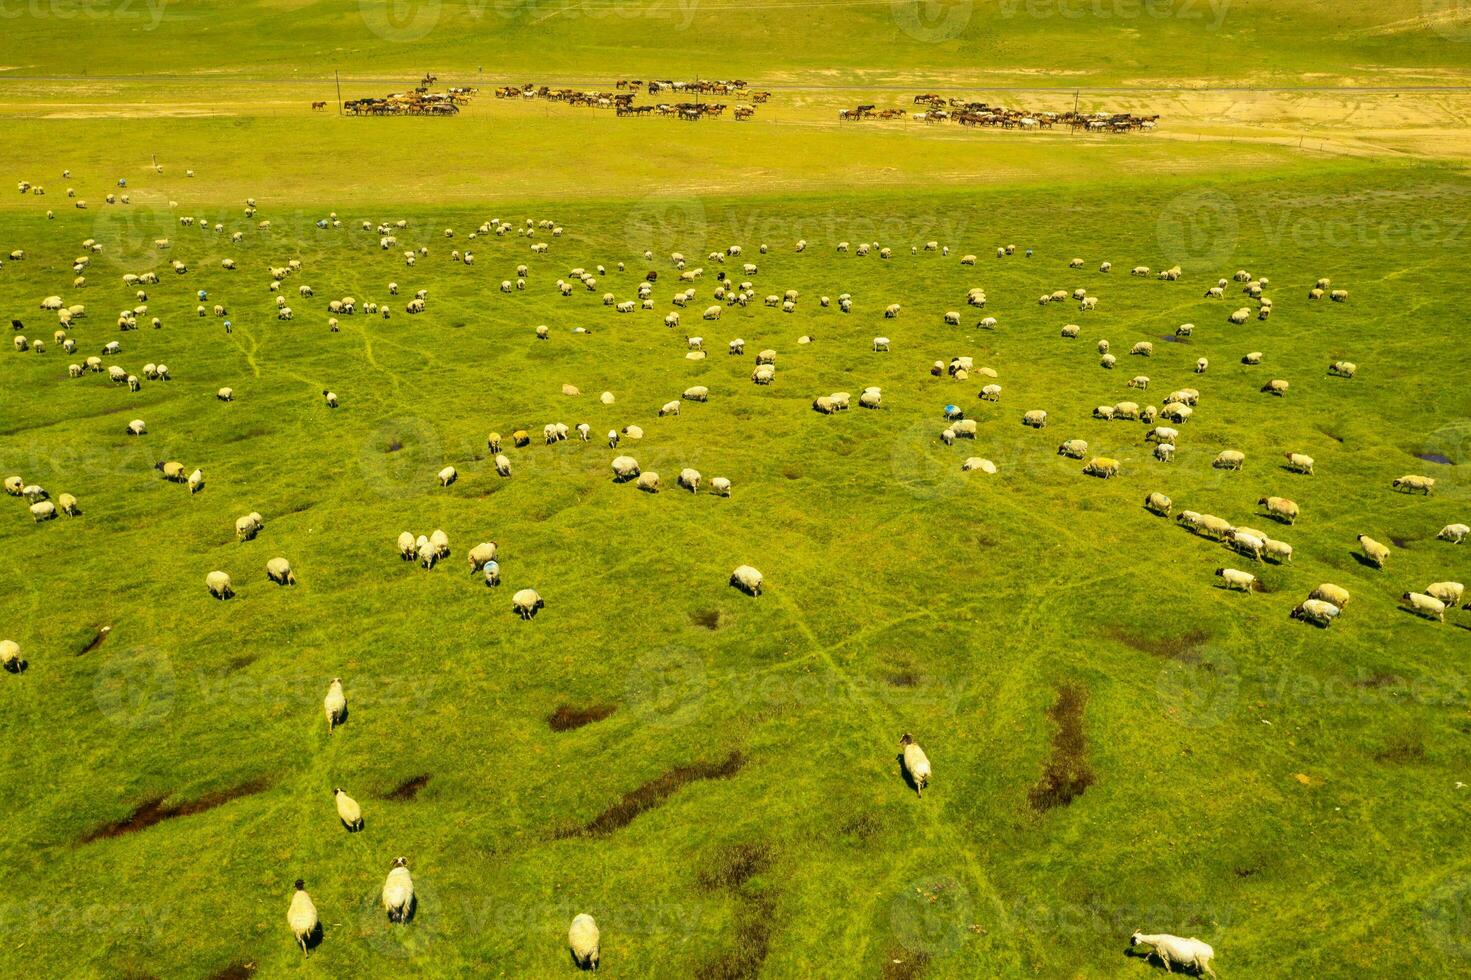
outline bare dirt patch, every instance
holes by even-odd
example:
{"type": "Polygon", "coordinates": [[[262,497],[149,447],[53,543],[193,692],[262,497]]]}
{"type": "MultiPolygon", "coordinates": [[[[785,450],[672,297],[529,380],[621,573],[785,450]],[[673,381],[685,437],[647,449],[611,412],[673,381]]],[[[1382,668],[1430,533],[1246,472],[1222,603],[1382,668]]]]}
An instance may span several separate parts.
{"type": "Polygon", "coordinates": [[[560,839],[578,836],[606,836],[628,825],[641,814],[658,806],[687,784],[706,780],[727,779],[739,772],[746,761],[739,751],[734,751],[720,762],[700,762],[674,768],[624,794],[621,799],[580,828],[563,829],[555,835],[560,839]]]}
{"type": "Polygon", "coordinates": [[[765,842],[739,844],[723,849],[718,855],[714,863],[700,872],[698,880],[701,887],[708,891],[725,890],[738,890],[752,878],[768,870],[774,861],[773,848],[765,842]]]}
{"type": "Polygon", "coordinates": [[[103,839],[120,837],[141,831],[164,821],[205,812],[236,800],[263,792],[270,786],[270,782],[261,776],[231,789],[205,795],[195,800],[172,804],[166,803],[167,797],[157,797],[139,804],[126,818],[96,827],[81,838],[81,843],[89,843],[103,839]]]}
{"type": "Polygon", "coordinates": [[[595,704],[579,707],[562,704],[547,719],[547,723],[551,730],[558,732],[574,730],[595,722],[603,720],[615,713],[617,709],[616,705],[606,704],[595,704]]]}
{"type": "Polygon", "coordinates": [[[1088,694],[1084,687],[1073,685],[1059,687],[1057,700],[1048,711],[1048,717],[1057,727],[1052,740],[1052,752],[1039,781],[1028,794],[1030,805],[1039,813],[1061,806],[1067,806],[1096,782],[1096,776],[1088,765],[1083,720],[1088,694]]]}
{"type": "Polygon", "coordinates": [[[432,778],[431,774],[420,774],[403,781],[386,795],[386,799],[405,801],[414,799],[423,788],[429,783],[432,778]]]}
{"type": "Polygon", "coordinates": [[[1185,663],[1198,663],[1201,658],[1201,650],[1210,638],[1209,634],[1201,630],[1193,630],[1174,637],[1148,637],[1131,633],[1121,628],[1112,628],[1108,633],[1112,638],[1133,648],[1161,658],[1174,660],[1185,663]]]}
{"type": "Polygon", "coordinates": [[[705,629],[713,631],[719,629],[721,618],[720,611],[712,609],[699,611],[691,614],[690,619],[692,623],[705,629]]]}

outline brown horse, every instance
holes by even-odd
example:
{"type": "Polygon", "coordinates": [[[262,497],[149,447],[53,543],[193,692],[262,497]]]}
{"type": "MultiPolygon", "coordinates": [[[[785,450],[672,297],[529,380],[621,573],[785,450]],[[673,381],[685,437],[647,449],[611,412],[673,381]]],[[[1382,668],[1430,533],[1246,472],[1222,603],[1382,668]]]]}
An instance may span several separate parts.
{"type": "Polygon", "coordinates": [[[314,101],[312,104],[312,111],[325,111],[328,103],[324,101],[314,101]]]}

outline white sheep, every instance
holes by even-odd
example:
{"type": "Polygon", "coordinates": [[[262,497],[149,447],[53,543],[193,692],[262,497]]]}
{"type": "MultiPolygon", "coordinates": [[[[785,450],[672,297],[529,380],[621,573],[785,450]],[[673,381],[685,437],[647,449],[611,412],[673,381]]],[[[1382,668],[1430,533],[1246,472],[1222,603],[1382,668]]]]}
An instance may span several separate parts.
{"type": "Polygon", "coordinates": [[[1309,598],[1294,608],[1291,614],[1292,618],[1306,621],[1325,628],[1330,625],[1341,614],[1341,608],[1331,602],[1315,598],[1309,598]]]}
{"type": "Polygon", "coordinates": [[[501,454],[496,454],[494,461],[495,467],[498,475],[502,477],[511,477],[511,465],[509,459],[505,456],[501,454]]]}
{"type": "Polygon", "coordinates": [[[1402,594],[1401,599],[1409,603],[1412,610],[1417,614],[1443,622],[1446,603],[1437,598],[1426,594],[1415,592],[1406,592],[1402,594]]]}
{"type": "Polygon", "coordinates": [[[414,909],[414,887],[405,857],[396,857],[383,887],[381,897],[383,907],[386,911],[390,922],[405,923],[412,916],[414,909]]]}
{"type": "Polygon", "coordinates": [[[710,491],[714,496],[729,497],[731,494],[731,481],[723,477],[716,477],[711,480],[710,491]]]}
{"type": "Polygon", "coordinates": [[[1228,590],[1236,590],[1249,592],[1261,590],[1257,577],[1250,573],[1236,569],[1223,567],[1216,570],[1215,575],[1223,579],[1223,586],[1228,590]]]}
{"type": "Polygon", "coordinates": [[[978,470],[988,474],[993,474],[997,472],[996,464],[990,460],[979,457],[970,457],[962,462],[962,471],[967,472],[978,470]]]}
{"type": "Polygon", "coordinates": [[[678,485],[687,489],[694,493],[698,492],[701,482],[701,474],[696,470],[692,468],[683,468],[677,478],[678,485]]]}
{"type": "Polygon", "coordinates": [[[206,577],[206,586],[211,595],[218,599],[230,599],[234,594],[230,576],[225,572],[216,570],[209,573],[206,577]]]}
{"type": "Polygon", "coordinates": [[[349,832],[354,832],[362,830],[364,824],[361,806],[344,791],[340,788],[334,788],[333,793],[336,808],[340,821],[349,832]]]}
{"type": "Polygon", "coordinates": [[[25,661],[21,658],[21,651],[19,646],[14,640],[0,640],[0,666],[12,673],[20,673],[24,668],[25,661]]]}
{"type": "Polygon", "coordinates": [[[543,599],[535,589],[519,589],[513,596],[513,608],[523,620],[531,620],[540,609],[544,608],[545,604],[543,599]]]}
{"type": "Polygon", "coordinates": [[[729,580],[729,584],[753,596],[761,595],[765,578],[760,571],[751,566],[743,564],[734,569],[729,580]]]}
{"type": "Polygon", "coordinates": [[[1286,468],[1290,471],[1313,476],[1314,470],[1314,462],[1313,458],[1304,454],[1293,452],[1283,454],[1287,460],[1286,468]]]}
{"type": "Polygon", "coordinates": [[[600,932],[594,919],[590,914],[582,913],[573,918],[568,934],[568,943],[572,960],[580,969],[597,971],[600,957],[600,932]]]}
{"type": "Polygon", "coordinates": [[[1471,526],[1459,523],[1447,525],[1441,529],[1437,536],[1438,539],[1448,541],[1454,544],[1461,544],[1471,533],[1471,526]]]}
{"type": "Polygon", "coordinates": [[[1244,464],[1245,454],[1236,450],[1222,450],[1215,458],[1212,464],[1214,468],[1221,469],[1240,470],[1244,464]]]}
{"type": "Polygon", "coordinates": [[[297,943],[304,954],[308,954],[308,949],[319,926],[318,914],[314,904],[305,889],[304,879],[296,879],[294,886],[295,890],[288,909],[287,917],[289,926],[297,943]]]}
{"type": "Polygon", "coordinates": [[[1390,555],[1390,548],[1364,534],[1357,535],[1357,540],[1366,558],[1375,568],[1382,569],[1390,555]]]}
{"type": "Polygon", "coordinates": [[[1164,965],[1167,972],[1173,972],[1173,965],[1194,969],[1198,973],[1212,978],[1216,976],[1211,966],[1214,952],[1211,946],[1192,937],[1187,939],[1167,934],[1146,935],[1136,931],[1130,938],[1130,947],[1146,946],[1164,965]]]}
{"type": "Polygon", "coordinates": [[[323,700],[323,706],[330,734],[336,726],[342,724],[346,718],[347,709],[345,696],[340,678],[334,678],[329,685],[329,689],[323,700]]]}
{"type": "Polygon", "coordinates": [[[1431,583],[1424,591],[1425,594],[1437,599],[1449,607],[1453,607],[1461,602],[1465,588],[1462,583],[1450,581],[1431,583]]]}
{"type": "Polygon", "coordinates": [[[1427,496],[1431,494],[1436,483],[1435,479],[1427,476],[1419,475],[1404,475],[1392,481],[1392,489],[1409,493],[1420,492],[1427,496]]]}
{"type": "Polygon", "coordinates": [[[900,740],[903,767],[909,780],[916,790],[917,796],[922,797],[923,791],[932,777],[932,768],[926,754],[909,733],[904,733],[900,740]]]}
{"type": "Polygon", "coordinates": [[[468,554],[468,558],[471,574],[481,571],[486,564],[494,560],[497,554],[497,545],[493,542],[482,542],[471,548],[468,554]]]}

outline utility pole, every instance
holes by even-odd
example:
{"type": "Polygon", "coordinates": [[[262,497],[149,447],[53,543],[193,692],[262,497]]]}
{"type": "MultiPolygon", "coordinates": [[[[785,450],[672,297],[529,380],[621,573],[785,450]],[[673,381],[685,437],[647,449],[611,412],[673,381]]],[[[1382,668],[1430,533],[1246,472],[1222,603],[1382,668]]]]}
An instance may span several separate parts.
{"type": "Polygon", "coordinates": [[[1075,89],[1075,103],[1073,113],[1072,130],[1075,134],[1078,121],[1078,114],[1080,94],[1080,90],[1075,89]]]}
{"type": "Polygon", "coordinates": [[[339,116],[343,115],[343,108],[340,81],[340,75],[338,70],[334,69],[334,77],[336,81],[337,94],[337,98],[339,105],[339,116]]]}

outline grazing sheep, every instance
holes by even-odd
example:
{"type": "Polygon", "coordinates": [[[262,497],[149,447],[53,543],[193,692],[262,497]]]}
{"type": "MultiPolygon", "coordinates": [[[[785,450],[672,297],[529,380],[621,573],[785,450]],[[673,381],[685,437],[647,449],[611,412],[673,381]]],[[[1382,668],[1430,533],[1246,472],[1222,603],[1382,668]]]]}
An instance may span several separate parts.
{"type": "Polygon", "coordinates": [[[44,521],[54,519],[56,515],[56,507],[50,500],[43,500],[30,505],[29,511],[35,523],[40,523],[44,521]]]}
{"type": "Polygon", "coordinates": [[[530,437],[528,431],[517,429],[512,434],[512,441],[514,446],[518,448],[523,448],[530,445],[530,437]]]}
{"type": "Polygon", "coordinates": [[[1471,526],[1464,524],[1457,523],[1447,525],[1441,529],[1437,536],[1438,539],[1448,541],[1454,544],[1461,544],[1471,533],[1471,526]]]}
{"type": "Polygon", "coordinates": [[[28,485],[22,488],[21,495],[25,497],[29,502],[33,503],[49,498],[49,493],[42,487],[38,485],[28,485]]]}
{"type": "Polygon", "coordinates": [[[408,531],[404,531],[398,536],[397,545],[402,560],[410,561],[415,558],[417,551],[417,544],[414,535],[408,531]]]}
{"type": "Polygon", "coordinates": [[[1111,369],[1115,366],[1117,359],[1115,355],[1109,354],[1104,354],[1100,359],[1100,367],[1107,369],[1111,369]]]}
{"type": "Polygon", "coordinates": [[[1197,360],[1194,371],[1198,374],[1204,374],[1207,370],[1209,365],[1208,358],[1202,357],[1197,360]]]}
{"type": "Polygon", "coordinates": [[[1249,528],[1234,528],[1230,534],[1230,544],[1236,550],[1244,554],[1249,554],[1255,561],[1262,561],[1266,547],[1266,537],[1249,528]]]}
{"type": "Polygon", "coordinates": [[[902,764],[909,780],[914,785],[918,797],[922,798],[923,791],[932,777],[932,768],[926,754],[909,733],[904,733],[900,738],[902,764]]]}
{"type": "Polygon", "coordinates": [[[1328,369],[1329,376],[1348,378],[1352,378],[1356,375],[1357,366],[1355,363],[1346,361],[1336,361],[1331,363],[1328,369]]]}
{"type": "Polygon", "coordinates": [[[1261,392],[1271,394],[1280,397],[1285,396],[1289,388],[1289,382],[1281,379],[1273,379],[1261,388],[1261,392]]]}
{"type": "Polygon", "coordinates": [[[1346,301],[1349,295],[1348,291],[1343,289],[1335,289],[1330,292],[1329,296],[1331,301],[1341,303],[1346,301]]]}
{"type": "Polygon", "coordinates": [[[382,890],[382,904],[387,913],[390,922],[405,923],[413,913],[414,903],[414,887],[405,856],[395,858],[382,890]]]}
{"type": "Polygon", "coordinates": [[[729,342],[728,347],[728,353],[731,355],[742,355],[744,352],[744,339],[737,338],[729,342]]]}
{"type": "Polygon", "coordinates": [[[1047,423],[1047,412],[1044,410],[1031,410],[1024,413],[1022,421],[1023,425],[1039,429],[1044,428],[1047,423]]]}
{"type": "Polygon", "coordinates": [[[1079,310],[1084,312],[1096,310],[1098,302],[1098,297],[1094,296],[1087,296],[1080,301],[1079,306],[1079,310]]]}
{"type": "Polygon", "coordinates": [[[1341,608],[1333,603],[1321,599],[1309,598],[1294,608],[1291,614],[1292,618],[1302,620],[1324,628],[1328,627],[1341,614],[1341,608]]]}
{"type": "Polygon", "coordinates": [[[672,415],[676,416],[680,414],[680,403],[677,399],[666,403],[659,409],[658,416],[663,417],[672,415]]]}
{"type": "Polygon", "coordinates": [[[615,481],[622,482],[638,477],[641,471],[636,460],[629,456],[619,456],[614,458],[611,465],[614,473],[615,481]]]}
{"type": "Polygon", "coordinates": [[[233,400],[233,389],[229,387],[221,387],[217,393],[217,399],[224,402],[229,402],[233,400]]]}
{"type": "Polygon", "coordinates": [[[440,556],[439,550],[422,537],[416,541],[416,556],[422,568],[430,570],[438,563],[440,556]]]}
{"type": "Polygon", "coordinates": [[[338,408],[338,399],[335,393],[329,390],[323,390],[324,401],[327,407],[333,409],[338,408]]]}
{"type": "Polygon", "coordinates": [[[761,572],[749,565],[739,565],[732,573],[729,580],[729,584],[753,596],[758,596],[762,593],[764,578],[761,572]]]}
{"type": "Polygon", "coordinates": [[[1270,514],[1287,524],[1294,524],[1299,514],[1299,509],[1297,504],[1289,499],[1273,496],[1264,496],[1257,501],[1258,506],[1265,507],[1270,514]]]}
{"type": "Polygon", "coordinates": [[[1314,461],[1312,457],[1299,453],[1289,452],[1284,454],[1287,461],[1286,468],[1290,471],[1308,475],[1314,475],[1314,461]]]}
{"type": "Polygon", "coordinates": [[[579,969],[597,971],[600,957],[600,932],[594,919],[590,914],[580,913],[573,919],[568,932],[568,941],[570,954],[574,963],[579,969]]]}
{"type": "Polygon", "coordinates": [[[283,557],[277,557],[269,560],[266,567],[268,579],[281,586],[296,585],[296,578],[288,560],[283,557]]]}
{"type": "Polygon", "coordinates": [[[452,466],[446,466],[441,469],[437,475],[438,484],[442,487],[446,487],[453,483],[457,478],[457,470],[452,466]]]}
{"type": "Polygon", "coordinates": [[[1088,444],[1085,440],[1077,439],[1072,439],[1064,442],[1060,445],[1057,451],[1058,455],[1066,456],[1071,458],[1080,459],[1084,457],[1088,450],[1088,444]]]}
{"type": "Polygon", "coordinates": [[[524,620],[530,620],[545,606],[545,602],[536,590],[528,588],[519,590],[513,595],[513,610],[524,620]]]}
{"type": "Polygon", "coordinates": [[[1412,611],[1419,615],[1435,619],[1443,624],[1446,603],[1432,596],[1416,592],[1406,592],[1402,594],[1401,599],[1409,603],[1412,611]]]}
{"type": "Polygon", "coordinates": [[[1148,935],[1135,931],[1130,938],[1130,947],[1146,946],[1165,967],[1167,973],[1173,972],[1172,964],[1194,969],[1198,974],[1215,978],[1216,974],[1211,967],[1214,952],[1211,946],[1192,937],[1187,939],[1167,934],[1148,935]]]}
{"type": "Polygon", "coordinates": [[[1409,493],[1420,492],[1427,496],[1431,494],[1436,483],[1435,479],[1427,476],[1419,475],[1404,475],[1392,481],[1392,489],[1409,493]]]}
{"type": "Polygon", "coordinates": [[[623,427],[621,434],[628,438],[636,441],[642,439],[643,435],[643,431],[641,427],[637,425],[631,424],[623,427]]]}
{"type": "Polygon", "coordinates": [[[881,391],[877,388],[870,387],[865,389],[860,395],[859,400],[860,406],[871,409],[877,409],[881,407],[882,396],[881,391]]]}
{"type": "Polygon", "coordinates": [[[1085,475],[1097,476],[1106,479],[1112,478],[1119,473],[1121,465],[1118,461],[1107,457],[1095,457],[1086,464],[1083,471],[1085,475]]]}
{"type": "Polygon", "coordinates": [[[998,470],[993,461],[979,457],[969,457],[962,464],[962,471],[967,472],[978,470],[988,474],[995,474],[998,470]]]}
{"type": "Polygon", "coordinates": [[[1237,325],[1245,324],[1250,318],[1250,310],[1246,308],[1239,308],[1228,315],[1228,322],[1237,325]]]}
{"type": "Polygon", "coordinates": [[[360,805],[340,788],[334,788],[333,793],[336,808],[340,821],[349,832],[356,832],[363,829],[364,822],[360,805]]]}
{"type": "Polygon", "coordinates": [[[1212,466],[1218,469],[1241,470],[1245,460],[1245,454],[1235,450],[1223,450],[1214,459],[1212,466]]]}
{"type": "Polygon", "coordinates": [[[881,336],[875,336],[872,342],[872,352],[888,352],[890,349],[890,342],[889,338],[881,336]]]}
{"type": "Polygon", "coordinates": [[[1135,376],[1126,383],[1126,387],[1134,389],[1147,390],[1150,380],[1148,376],[1135,376]]]}
{"type": "Polygon", "coordinates": [[[688,388],[682,393],[682,397],[687,400],[702,403],[708,401],[709,389],[705,386],[699,385],[688,388]]]}
{"type": "Polygon", "coordinates": [[[1461,602],[1465,586],[1458,582],[1445,581],[1433,583],[1424,590],[1425,594],[1437,599],[1449,607],[1453,607],[1461,602]]]}
{"type": "Polygon", "coordinates": [[[1356,537],[1364,555],[1375,568],[1382,569],[1390,555],[1390,548],[1365,535],[1361,534],[1356,537]]]}
{"type": "Polygon", "coordinates": [[[206,586],[211,595],[222,600],[231,598],[234,594],[230,576],[222,571],[211,571],[206,577],[206,586]]]}
{"type": "Polygon", "coordinates": [[[1152,342],[1145,341],[1141,341],[1134,344],[1131,348],[1130,355],[1152,357],[1154,348],[1152,342]]]}
{"type": "Polygon", "coordinates": [[[345,696],[340,678],[334,678],[329,685],[329,689],[324,698],[323,705],[328,726],[329,734],[346,719],[347,708],[345,696]]]}
{"type": "Polygon", "coordinates": [[[1219,568],[1215,571],[1215,575],[1223,579],[1223,586],[1228,590],[1238,590],[1247,592],[1260,590],[1260,585],[1255,575],[1247,572],[1231,568],[1219,568]]]}
{"type": "Polygon", "coordinates": [[[1093,417],[1098,419],[1111,421],[1115,418],[1116,412],[1114,407],[1110,405],[1099,405],[1093,411],[1093,417]]]}
{"type": "Polygon", "coordinates": [[[883,314],[886,319],[896,318],[902,310],[900,304],[895,303],[886,307],[883,314]]]}
{"type": "Polygon", "coordinates": [[[1176,448],[1172,443],[1162,443],[1155,446],[1152,452],[1153,457],[1161,462],[1168,463],[1172,461],[1176,448]]]}
{"type": "Polygon", "coordinates": [[[1152,492],[1145,498],[1144,506],[1151,511],[1161,516],[1169,516],[1173,506],[1171,498],[1162,493],[1152,492]]]}
{"type": "Polygon", "coordinates": [[[288,924],[298,945],[304,954],[308,954],[308,949],[319,926],[318,914],[314,904],[305,889],[304,879],[297,879],[294,884],[295,889],[287,913],[288,924]]]}
{"type": "Polygon", "coordinates": [[[263,527],[263,523],[257,513],[252,513],[238,518],[235,524],[237,540],[242,542],[253,540],[263,527]]]}
{"type": "Polygon", "coordinates": [[[10,673],[19,673],[25,668],[25,662],[21,657],[20,646],[13,640],[2,640],[0,644],[0,666],[10,673]]]}
{"type": "Polygon", "coordinates": [[[60,511],[68,516],[76,516],[80,513],[77,498],[69,493],[63,493],[58,496],[57,504],[60,511]]]}
{"type": "Polygon", "coordinates": [[[1158,426],[1149,431],[1145,437],[1146,443],[1169,444],[1173,445],[1176,441],[1178,437],[1178,430],[1171,427],[1162,426],[1158,426]]]}
{"type": "Polygon", "coordinates": [[[497,545],[493,542],[481,542],[468,551],[468,560],[471,574],[478,572],[489,562],[495,559],[497,552],[497,545]]]}
{"type": "Polygon", "coordinates": [[[1263,539],[1265,557],[1279,564],[1284,562],[1291,563],[1294,550],[1290,544],[1267,537],[1263,539]]]}
{"type": "Polygon", "coordinates": [[[1345,589],[1332,583],[1325,583],[1320,585],[1311,592],[1309,598],[1329,603],[1341,609],[1345,607],[1350,600],[1350,593],[1345,589]]]}
{"type": "Polygon", "coordinates": [[[647,471],[639,474],[636,483],[637,488],[648,493],[657,493],[660,489],[660,478],[658,473],[651,471],[647,471]]]}
{"type": "Polygon", "coordinates": [[[679,486],[689,489],[693,493],[697,493],[699,489],[701,481],[701,475],[698,471],[691,468],[686,468],[681,470],[677,478],[677,482],[679,486]]]}
{"type": "Polygon", "coordinates": [[[497,474],[502,477],[511,477],[511,465],[508,458],[500,454],[496,454],[494,458],[494,462],[497,474]]]}
{"type": "Polygon", "coordinates": [[[136,419],[129,422],[126,429],[126,434],[133,436],[140,436],[147,433],[146,426],[142,419],[136,419]]]}
{"type": "Polygon", "coordinates": [[[712,479],[710,486],[710,491],[714,496],[729,497],[731,494],[731,483],[729,479],[722,477],[716,477],[712,479]]]}

